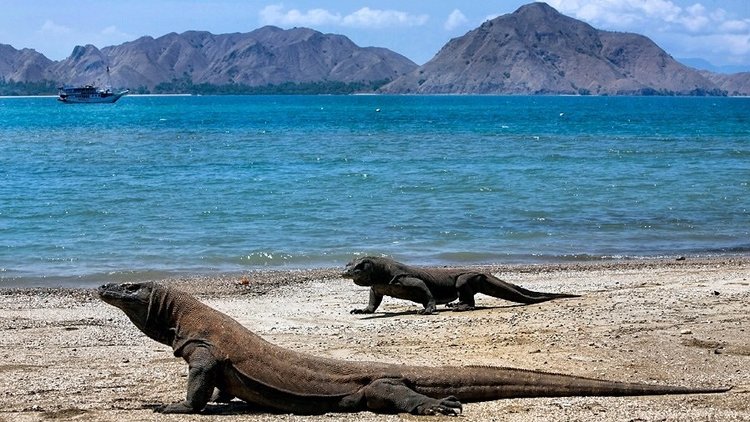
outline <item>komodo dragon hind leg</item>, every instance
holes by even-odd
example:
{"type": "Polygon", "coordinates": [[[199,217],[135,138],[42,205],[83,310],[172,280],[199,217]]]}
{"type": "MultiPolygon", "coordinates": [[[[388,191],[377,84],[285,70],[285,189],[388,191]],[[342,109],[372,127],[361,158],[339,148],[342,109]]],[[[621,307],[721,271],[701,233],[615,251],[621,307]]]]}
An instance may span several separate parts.
{"type": "Polygon", "coordinates": [[[231,400],[235,398],[235,396],[224,391],[217,389],[215,389],[210,400],[210,402],[217,403],[227,403],[231,402],[231,400]]]}
{"type": "Polygon", "coordinates": [[[458,294],[458,302],[450,303],[446,305],[454,311],[466,311],[475,309],[475,301],[474,296],[477,291],[477,284],[482,281],[478,275],[472,274],[465,274],[458,277],[456,281],[456,287],[458,294]]]}
{"type": "Polygon", "coordinates": [[[399,413],[409,413],[419,415],[433,415],[437,414],[450,415],[457,415],[461,413],[462,406],[458,399],[452,396],[441,399],[435,399],[419,393],[408,387],[401,379],[378,379],[369,384],[359,393],[363,395],[367,409],[375,411],[399,413]]]}

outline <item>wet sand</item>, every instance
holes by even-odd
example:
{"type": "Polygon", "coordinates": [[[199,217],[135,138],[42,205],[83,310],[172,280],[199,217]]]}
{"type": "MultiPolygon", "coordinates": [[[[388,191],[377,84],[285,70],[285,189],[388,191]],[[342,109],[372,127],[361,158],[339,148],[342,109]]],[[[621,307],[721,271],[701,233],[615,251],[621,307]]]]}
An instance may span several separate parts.
{"type": "MultiPolygon", "coordinates": [[[[557,372],[612,380],[693,386],[734,386],[729,393],[706,395],[514,399],[464,405],[465,420],[579,421],[746,421],[750,419],[750,257],[725,257],[710,259],[675,261],[642,261],[483,267],[505,280],[536,290],[579,294],[583,297],[522,306],[478,294],[477,303],[482,309],[460,313],[441,310],[437,315],[423,316],[415,313],[422,306],[387,297],[375,315],[350,315],[349,310],[367,304],[367,290],[337,276],[337,269],[269,272],[163,280],[196,294],[201,300],[230,315],[261,336],[284,347],[335,358],[426,365],[496,365],[557,372]]],[[[206,415],[158,415],[151,412],[155,404],[183,400],[188,365],[173,356],[171,349],[147,338],[117,309],[100,301],[91,289],[0,289],[0,421],[75,420],[98,421],[208,421],[265,420],[273,421],[416,420],[411,415],[377,415],[367,412],[350,415],[295,416],[263,413],[243,405],[209,405],[206,415]]],[[[421,420],[443,420],[447,417],[426,417],[421,420]]]]}

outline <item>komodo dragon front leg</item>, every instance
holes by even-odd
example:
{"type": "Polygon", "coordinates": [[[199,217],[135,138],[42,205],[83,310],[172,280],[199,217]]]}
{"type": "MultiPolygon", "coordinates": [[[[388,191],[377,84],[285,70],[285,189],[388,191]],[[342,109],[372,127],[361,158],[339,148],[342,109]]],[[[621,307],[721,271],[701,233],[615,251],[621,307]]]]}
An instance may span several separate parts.
{"type": "Polygon", "coordinates": [[[382,302],[384,295],[376,291],[374,287],[371,287],[369,293],[369,299],[367,307],[360,309],[354,309],[349,312],[352,314],[372,314],[379,307],[382,302]]]}
{"type": "Polygon", "coordinates": [[[206,405],[212,397],[216,383],[216,377],[218,369],[218,362],[206,346],[187,346],[183,354],[189,365],[189,370],[186,400],[182,402],[173,403],[155,408],[153,412],[164,413],[175,413],[184,414],[200,412],[206,405]]]}

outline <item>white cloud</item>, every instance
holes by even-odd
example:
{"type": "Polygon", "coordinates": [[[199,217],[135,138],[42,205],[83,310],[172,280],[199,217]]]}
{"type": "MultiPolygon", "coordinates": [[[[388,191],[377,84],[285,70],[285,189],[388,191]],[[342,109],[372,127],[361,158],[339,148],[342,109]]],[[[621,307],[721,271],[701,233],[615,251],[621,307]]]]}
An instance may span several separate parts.
{"type": "Polygon", "coordinates": [[[461,26],[467,23],[468,21],[467,17],[458,9],[454,9],[450,14],[444,24],[444,28],[449,31],[461,26]]]}
{"type": "Polygon", "coordinates": [[[626,27],[652,19],[670,22],[675,20],[681,9],[670,1],[660,0],[548,0],[549,4],[563,13],[569,14],[588,22],[609,27],[620,28],[626,27]]]}
{"type": "Polygon", "coordinates": [[[107,26],[100,29],[90,25],[85,30],[77,29],[55,23],[52,19],[47,19],[36,32],[34,36],[37,41],[36,44],[44,46],[44,54],[54,60],[61,60],[68,56],[76,45],[84,45],[91,44],[101,48],[110,45],[115,45],[134,38],[132,35],[124,32],[114,25],[107,26]]]}
{"type": "Polygon", "coordinates": [[[132,35],[122,31],[115,25],[111,25],[103,29],[97,34],[93,34],[89,37],[95,41],[95,45],[101,47],[111,45],[119,44],[126,41],[136,38],[132,35]]]}
{"type": "Polygon", "coordinates": [[[561,12],[607,29],[624,29],[635,30],[641,28],[657,28],[664,31],[668,30],[675,31],[685,30],[691,33],[705,32],[716,33],[721,27],[723,23],[731,20],[727,12],[720,8],[710,10],[700,3],[695,3],[687,7],[681,7],[669,0],[548,0],[549,4],[561,12]]]}
{"type": "Polygon", "coordinates": [[[670,45],[660,45],[678,57],[689,57],[688,54],[696,54],[715,62],[746,62],[748,57],[742,57],[750,53],[750,17],[737,17],[721,8],[710,8],[698,2],[684,8],[669,0],[546,0],[550,5],[565,14],[585,21],[601,29],[626,31],[644,34],[652,38],[658,43],[666,42],[670,45]]]}
{"type": "Polygon", "coordinates": [[[730,33],[742,33],[746,34],[750,33],[750,20],[729,20],[722,22],[719,28],[719,32],[730,33]]]}
{"type": "Polygon", "coordinates": [[[700,4],[694,4],[684,10],[684,13],[679,14],[674,18],[674,22],[682,25],[686,29],[692,32],[698,32],[704,30],[710,25],[712,20],[710,16],[707,15],[705,7],[700,4]]]}
{"type": "Polygon", "coordinates": [[[422,26],[428,21],[428,15],[416,15],[394,10],[381,10],[364,7],[348,15],[343,15],[323,9],[312,9],[303,12],[297,9],[286,10],[282,5],[269,5],[261,10],[260,15],[262,23],[266,24],[286,26],[307,26],[338,25],[342,26],[370,28],[394,26],[422,26]]]}
{"type": "Polygon", "coordinates": [[[38,32],[42,33],[41,34],[54,36],[65,35],[72,33],[72,30],[68,27],[61,25],[57,24],[51,20],[47,19],[44,23],[38,32]]]}
{"type": "Polygon", "coordinates": [[[29,41],[32,45],[36,44],[36,48],[40,48],[48,58],[55,60],[63,59],[68,55],[75,45],[83,45],[84,43],[78,42],[76,31],[69,27],[55,23],[52,19],[48,19],[30,36],[29,41]]]}
{"type": "Polygon", "coordinates": [[[101,34],[105,36],[109,36],[114,35],[118,36],[124,33],[118,30],[116,26],[112,25],[105,28],[101,31],[101,34]]]}
{"type": "Polygon", "coordinates": [[[340,22],[341,15],[331,13],[323,9],[313,9],[303,12],[297,9],[292,9],[285,11],[283,5],[268,5],[260,11],[261,20],[264,24],[288,26],[310,26],[323,25],[340,22]]]}
{"type": "Polygon", "coordinates": [[[420,26],[425,24],[428,19],[428,15],[414,15],[403,12],[392,10],[381,10],[364,7],[343,18],[342,24],[347,26],[364,27],[410,26],[420,26]]]}
{"type": "Polygon", "coordinates": [[[744,34],[745,35],[730,36],[726,36],[722,37],[724,42],[728,42],[728,48],[731,54],[735,57],[729,59],[734,62],[736,57],[737,57],[746,58],[749,53],[750,55],[750,35],[744,34]]]}

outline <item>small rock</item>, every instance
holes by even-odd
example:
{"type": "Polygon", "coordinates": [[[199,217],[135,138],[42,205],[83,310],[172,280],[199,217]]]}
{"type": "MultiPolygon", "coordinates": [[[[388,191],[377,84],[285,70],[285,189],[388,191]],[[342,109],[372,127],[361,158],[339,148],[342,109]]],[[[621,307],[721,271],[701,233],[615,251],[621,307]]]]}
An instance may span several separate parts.
{"type": "Polygon", "coordinates": [[[680,333],[682,335],[687,335],[692,334],[692,331],[688,329],[683,329],[685,330],[681,330],[680,333]]]}

